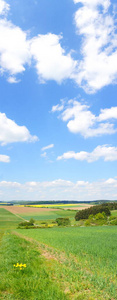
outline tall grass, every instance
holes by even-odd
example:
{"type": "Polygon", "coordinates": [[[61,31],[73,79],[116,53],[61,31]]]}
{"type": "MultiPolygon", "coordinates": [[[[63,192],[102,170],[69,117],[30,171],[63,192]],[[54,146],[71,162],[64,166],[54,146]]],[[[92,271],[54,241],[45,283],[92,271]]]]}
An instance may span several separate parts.
{"type": "MultiPolygon", "coordinates": [[[[102,298],[98,298],[103,300],[103,293],[107,293],[105,300],[106,299],[111,299],[112,296],[114,300],[117,299],[117,263],[117,227],[115,226],[110,227],[106,226],[100,226],[102,227],[78,228],[56,228],[40,230],[19,230],[19,232],[40,242],[52,247],[56,250],[65,252],[70,261],[71,257],[75,257],[78,263],[77,267],[81,269],[84,274],[86,280],[86,270],[88,275],[87,281],[88,280],[91,286],[97,290],[97,295],[102,293],[102,298]]],[[[73,262],[72,268],[72,272],[76,272],[75,266],[73,262]]],[[[79,279],[80,285],[82,282],[82,275],[79,279]]]]}

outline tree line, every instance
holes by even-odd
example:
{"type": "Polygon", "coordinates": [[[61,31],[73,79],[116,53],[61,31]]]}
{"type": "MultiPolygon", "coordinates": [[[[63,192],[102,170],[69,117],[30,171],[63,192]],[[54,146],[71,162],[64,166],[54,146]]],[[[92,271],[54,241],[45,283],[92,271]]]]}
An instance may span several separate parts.
{"type": "Polygon", "coordinates": [[[75,220],[78,221],[82,219],[89,219],[87,218],[91,215],[96,215],[96,214],[104,212],[107,215],[105,216],[110,216],[111,214],[110,210],[108,206],[108,204],[103,204],[101,205],[96,205],[89,208],[78,211],[75,216],[75,220]]]}

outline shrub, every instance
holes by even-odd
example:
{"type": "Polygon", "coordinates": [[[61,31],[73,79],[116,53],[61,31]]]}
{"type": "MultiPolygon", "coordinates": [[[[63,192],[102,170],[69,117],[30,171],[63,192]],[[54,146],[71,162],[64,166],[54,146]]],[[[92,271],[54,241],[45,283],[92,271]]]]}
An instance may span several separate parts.
{"type": "Polygon", "coordinates": [[[27,221],[23,222],[21,222],[20,221],[19,226],[27,226],[29,222],[27,221]]]}
{"type": "Polygon", "coordinates": [[[19,223],[19,227],[23,227],[28,228],[32,226],[34,226],[34,224],[35,220],[31,218],[30,221],[26,221],[19,223]]]}
{"type": "Polygon", "coordinates": [[[110,216],[109,219],[109,221],[115,220],[117,217],[115,216],[110,216]]]}
{"type": "Polygon", "coordinates": [[[35,220],[32,218],[31,218],[29,222],[31,224],[29,225],[34,225],[35,220]]]}
{"type": "Polygon", "coordinates": [[[69,218],[57,218],[56,221],[59,227],[60,226],[66,226],[70,225],[70,221],[69,218]]]}
{"type": "Polygon", "coordinates": [[[90,220],[94,219],[95,216],[92,214],[90,215],[89,215],[88,219],[90,220]]]}
{"type": "Polygon", "coordinates": [[[95,219],[98,220],[104,220],[105,218],[105,213],[103,212],[104,213],[99,213],[95,215],[95,219]]]}
{"type": "Polygon", "coordinates": [[[88,219],[86,220],[84,225],[86,226],[90,226],[91,224],[90,225],[90,220],[88,219]]]}
{"type": "Polygon", "coordinates": [[[111,221],[110,220],[110,225],[117,225],[117,218],[115,219],[111,221]]]}

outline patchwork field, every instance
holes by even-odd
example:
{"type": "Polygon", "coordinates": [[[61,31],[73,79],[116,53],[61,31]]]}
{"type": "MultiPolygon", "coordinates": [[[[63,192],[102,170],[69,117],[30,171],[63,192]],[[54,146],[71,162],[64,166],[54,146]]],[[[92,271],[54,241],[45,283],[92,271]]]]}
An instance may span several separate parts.
{"type": "MultiPolygon", "coordinates": [[[[0,284],[0,299],[38,300],[64,300],[117,300],[117,226],[77,227],[71,227],[61,228],[57,227],[40,229],[17,229],[17,225],[21,220],[22,211],[20,209],[20,218],[18,215],[19,211],[15,210],[13,214],[5,208],[0,208],[0,284]]],[[[73,211],[55,210],[49,211],[45,210],[40,212],[46,217],[47,211],[50,215],[58,213],[76,213],[73,211]]],[[[29,217],[30,210],[23,212],[29,217]]],[[[31,215],[35,214],[32,210],[31,215]]]]}
{"type": "Polygon", "coordinates": [[[59,217],[67,217],[74,218],[76,211],[68,210],[64,210],[51,208],[31,207],[13,206],[6,206],[5,209],[10,212],[14,214],[14,215],[19,217],[25,220],[30,220],[28,219],[32,218],[37,221],[45,220],[49,221],[50,220],[54,220],[59,217]]]}
{"type": "Polygon", "coordinates": [[[76,210],[80,210],[93,206],[90,204],[84,204],[86,203],[79,204],[75,204],[71,203],[73,204],[46,204],[40,205],[42,204],[36,205],[28,205],[27,207],[31,206],[29,207],[33,208],[31,207],[38,208],[49,208],[47,209],[51,208],[58,209],[62,209],[67,210],[65,209],[69,210],[67,209],[76,210]]]}

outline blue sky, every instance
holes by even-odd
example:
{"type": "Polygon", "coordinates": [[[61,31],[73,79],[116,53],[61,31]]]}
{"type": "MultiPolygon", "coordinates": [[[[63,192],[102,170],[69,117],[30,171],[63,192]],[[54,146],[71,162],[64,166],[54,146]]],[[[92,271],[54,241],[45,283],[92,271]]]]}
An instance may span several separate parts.
{"type": "Polygon", "coordinates": [[[24,0],[8,1],[0,0],[0,86],[1,90],[0,99],[0,200],[6,201],[13,200],[75,200],[84,201],[100,199],[117,199],[117,106],[116,102],[117,86],[117,6],[115,1],[105,0],[65,0],[61,1],[43,0],[24,0]]]}

